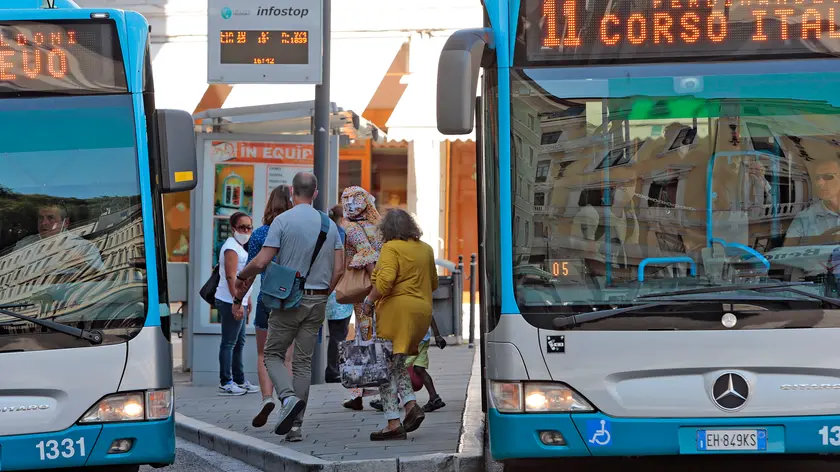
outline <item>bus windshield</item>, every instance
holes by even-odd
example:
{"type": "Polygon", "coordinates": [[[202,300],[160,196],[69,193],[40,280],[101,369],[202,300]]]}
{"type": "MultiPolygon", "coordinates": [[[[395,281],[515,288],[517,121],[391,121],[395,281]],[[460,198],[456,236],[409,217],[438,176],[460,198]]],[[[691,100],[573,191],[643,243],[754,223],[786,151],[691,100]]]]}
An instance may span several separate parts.
{"type": "MultiPolygon", "coordinates": [[[[577,69],[534,68],[513,70],[511,132],[514,269],[516,298],[522,312],[651,302],[639,296],[696,288],[755,283],[806,282],[800,289],[825,296],[837,297],[836,277],[840,269],[840,73],[825,69],[808,71],[808,67],[827,67],[819,61],[785,61],[786,71],[759,72],[765,63],[696,64],[685,67],[685,76],[667,65],[577,69]]],[[[725,299],[773,302],[794,300],[782,309],[816,303],[800,293],[743,291],[726,292],[725,299]]],[[[706,300],[721,300],[721,293],[695,297],[706,300]]]]}
{"type": "MultiPolygon", "coordinates": [[[[0,154],[0,306],[15,305],[10,310],[23,315],[70,325],[77,328],[102,330],[105,344],[126,341],[143,327],[146,311],[146,273],[134,120],[131,95],[112,95],[72,97],[8,98],[0,99],[0,127],[5,135],[0,154]]],[[[91,345],[87,342],[0,313],[0,351],[50,349],[91,345]]]]}

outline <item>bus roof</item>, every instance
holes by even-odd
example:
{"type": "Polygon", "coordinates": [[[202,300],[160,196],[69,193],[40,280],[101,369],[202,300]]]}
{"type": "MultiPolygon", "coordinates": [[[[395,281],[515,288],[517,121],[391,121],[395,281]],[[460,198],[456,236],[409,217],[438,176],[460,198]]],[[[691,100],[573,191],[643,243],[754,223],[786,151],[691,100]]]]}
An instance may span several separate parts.
{"type": "MultiPolygon", "coordinates": [[[[46,0],[4,0],[0,5],[0,10],[15,9],[13,10],[26,9],[37,9],[46,8],[47,4],[46,0]]],[[[54,7],[58,9],[66,9],[70,8],[77,9],[80,7],[72,0],[54,0],[54,7]]]]}

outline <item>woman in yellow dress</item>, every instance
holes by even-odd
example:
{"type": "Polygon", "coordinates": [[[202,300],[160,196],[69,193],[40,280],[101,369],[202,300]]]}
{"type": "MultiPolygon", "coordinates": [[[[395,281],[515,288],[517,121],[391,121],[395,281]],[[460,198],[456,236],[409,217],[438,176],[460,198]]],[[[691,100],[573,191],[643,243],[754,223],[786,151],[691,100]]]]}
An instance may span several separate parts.
{"type": "Polygon", "coordinates": [[[393,342],[393,355],[389,362],[390,382],[381,386],[380,391],[384,412],[388,424],[385,429],[371,433],[370,438],[374,441],[406,438],[406,433],[416,430],[425,418],[423,409],[418,406],[406,365],[406,357],[418,354],[418,347],[430,327],[432,316],[432,292],[438,287],[438,280],[432,247],[419,239],[422,232],[411,216],[402,209],[392,209],[384,217],[379,226],[384,243],[378,261],[371,277],[373,288],[363,304],[363,312],[368,313],[374,312],[376,336],[393,342]],[[400,422],[400,405],[405,411],[404,422],[400,422]]]}

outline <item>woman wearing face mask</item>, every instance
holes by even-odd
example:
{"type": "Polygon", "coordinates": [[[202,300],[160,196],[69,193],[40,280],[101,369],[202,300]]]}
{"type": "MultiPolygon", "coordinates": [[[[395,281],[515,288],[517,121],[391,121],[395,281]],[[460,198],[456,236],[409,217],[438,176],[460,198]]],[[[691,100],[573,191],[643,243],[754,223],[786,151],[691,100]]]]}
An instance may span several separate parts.
{"type": "Polygon", "coordinates": [[[218,311],[222,329],[219,357],[220,367],[220,383],[218,394],[224,396],[237,396],[260,391],[259,387],[253,385],[244,378],[244,370],[242,354],[246,340],[245,317],[250,311],[250,289],[242,301],[231,296],[235,291],[236,275],[247,265],[248,253],[245,247],[249,240],[253,229],[251,217],[242,212],[236,212],[228,219],[234,235],[226,240],[221,248],[219,256],[219,267],[220,279],[215,296],[215,305],[218,311]]]}
{"type": "MultiPolygon", "coordinates": [[[[344,217],[346,221],[345,257],[348,267],[355,269],[366,269],[371,274],[378,259],[383,243],[378,227],[381,217],[374,204],[375,200],[373,196],[361,187],[351,186],[344,190],[342,197],[342,202],[344,217]]],[[[363,339],[369,340],[372,334],[372,315],[365,312],[361,303],[354,305],[355,320],[363,339]]],[[[351,394],[351,399],[344,402],[343,407],[357,411],[363,409],[363,402],[362,397],[377,394],[378,390],[368,389],[352,389],[351,394]]]]}

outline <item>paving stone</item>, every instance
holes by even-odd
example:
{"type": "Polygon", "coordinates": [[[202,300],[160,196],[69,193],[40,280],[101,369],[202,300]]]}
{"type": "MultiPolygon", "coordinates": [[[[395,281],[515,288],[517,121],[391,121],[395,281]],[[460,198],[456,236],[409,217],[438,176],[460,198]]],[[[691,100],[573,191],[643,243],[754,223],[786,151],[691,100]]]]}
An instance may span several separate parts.
{"type": "MultiPolygon", "coordinates": [[[[313,385],[311,391],[303,426],[303,441],[295,443],[284,442],[282,436],[273,435],[276,416],[272,416],[264,428],[254,428],[250,425],[253,416],[258,410],[261,399],[259,393],[236,397],[218,397],[215,387],[193,387],[180,374],[176,390],[176,409],[180,414],[214,425],[222,430],[241,434],[276,445],[329,461],[380,459],[395,459],[401,457],[438,453],[451,454],[458,451],[461,423],[466,403],[467,388],[473,368],[474,349],[451,345],[442,351],[432,346],[429,353],[431,362],[429,371],[435,382],[436,389],[447,405],[444,409],[426,414],[426,418],[421,428],[410,434],[408,441],[374,443],[369,440],[369,433],[382,428],[387,424],[383,415],[367,406],[372,397],[366,397],[363,411],[346,410],[341,404],[350,394],[338,384],[313,385]]],[[[212,445],[212,438],[204,437],[199,430],[185,433],[198,437],[198,441],[212,445]]],[[[422,404],[428,400],[428,394],[423,390],[417,393],[418,402],[422,404]]],[[[236,453],[247,456],[250,451],[246,449],[236,453]]],[[[268,469],[271,459],[267,457],[265,462],[268,469]]],[[[379,470],[365,469],[365,472],[375,472],[379,470]]]]}

